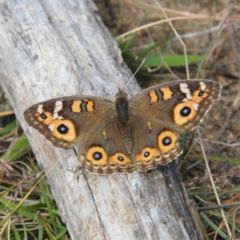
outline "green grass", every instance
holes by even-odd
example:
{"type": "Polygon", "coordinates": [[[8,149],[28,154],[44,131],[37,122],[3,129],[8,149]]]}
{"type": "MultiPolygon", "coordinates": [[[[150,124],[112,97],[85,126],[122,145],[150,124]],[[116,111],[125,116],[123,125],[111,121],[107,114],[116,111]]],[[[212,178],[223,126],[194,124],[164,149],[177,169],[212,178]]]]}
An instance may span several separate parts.
{"type": "MultiPolygon", "coordinates": [[[[173,55],[169,54],[166,43],[167,43],[174,37],[170,37],[161,41],[156,42],[142,50],[138,54],[134,55],[131,52],[130,46],[134,43],[134,40],[136,36],[136,32],[128,38],[126,42],[123,42],[123,40],[119,40],[120,47],[122,52],[122,55],[125,61],[131,68],[134,73],[136,69],[137,69],[143,60],[145,60],[144,65],[143,63],[143,68],[155,68],[160,66],[164,68],[165,66],[172,67],[186,66],[185,56],[183,55],[173,55]],[[157,47],[161,47],[161,53],[158,53],[157,47]]],[[[188,64],[201,62],[200,61],[202,60],[202,56],[200,55],[189,55],[187,56],[188,64]]]]}
{"type": "MultiPolygon", "coordinates": [[[[52,197],[44,176],[39,177],[40,172],[33,159],[32,159],[26,155],[30,148],[29,144],[24,134],[21,134],[14,142],[11,146],[8,151],[5,152],[2,157],[3,164],[1,165],[2,179],[0,198],[0,205],[1,217],[0,221],[1,231],[1,239],[28,239],[33,236],[39,240],[48,239],[69,239],[66,226],[62,223],[55,203],[52,197]],[[4,177],[7,173],[8,177],[4,177]]],[[[17,127],[16,120],[0,130],[1,134],[7,134],[13,131],[17,131],[17,127]]]]}

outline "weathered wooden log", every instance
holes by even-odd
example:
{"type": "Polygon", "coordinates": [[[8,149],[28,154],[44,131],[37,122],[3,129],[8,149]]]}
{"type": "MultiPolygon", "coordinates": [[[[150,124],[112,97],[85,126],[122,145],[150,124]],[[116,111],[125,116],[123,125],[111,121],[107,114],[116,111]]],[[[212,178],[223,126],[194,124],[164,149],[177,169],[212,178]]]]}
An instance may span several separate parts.
{"type": "MultiPolygon", "coordinates": [[[[21,125],[26,133],[39,164],[44,170],[53,195],[57,203],[62,219],[66,224],[72,239],[132,239],[203,239],[194,217],[193,212],[184,191],[179,173],[174,163],[145,173],[135,172],[131,174],[97,175],[88,172],[83,168],[79,164],[74,150],[65,150],[55,147],[36,131],[28,126],[23,117],[24,110],[33,104],[56,97],[83,94],[102,96],[113,99],[119,87],[123,86],[131,79],[132,74],[123,62],[119,48],[99,18],[95,5],[90,0],[56,0],[46,1],[30,0],[20,1],[6,0],[0,3],[1,11],[0,38],[1,60],[0,65],[1,83],[21,125]]],[[[132,81],[126,90],[130,97],[140,89],[136,81],[132,81]]]]}

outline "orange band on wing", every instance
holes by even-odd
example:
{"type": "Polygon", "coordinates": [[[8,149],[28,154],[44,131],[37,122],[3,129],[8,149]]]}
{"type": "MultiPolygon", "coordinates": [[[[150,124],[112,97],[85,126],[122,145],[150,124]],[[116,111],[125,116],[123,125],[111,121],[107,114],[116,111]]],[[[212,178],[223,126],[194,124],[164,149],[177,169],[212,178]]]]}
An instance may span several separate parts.
{"type": "Polygon", "coordinates": [[[150,91],[149,93],[150,101],[153,102],[157,102],[158,101],[158,97],[155,91],[150,91]]]}
{"type": "Polygon", "coordinates": [[[86,108],[88,112],[94,111],[94,102],[89,100],[87,100],[87,103],[86,108]]]}
{"type": "Polygon", "coordinates": [[[89,100],[85,99],[83,100],[79,100],[73,101],[72,106],[71,104],[71,108],[72,112],[79,113],[79,112],[83,112],[85,111],[90,112],[94,111],[94,101],[89,100]]]}
{"type": "Polygon", "coordinates": [[[170,99],[172,97],[173,93],[171,89],[169,88],[161,88],[160,90],[163,94],[163,99],[166,100],[170,99]]]}
{"type": "Polygon", "coordinates": [[[76,112],[77,113],[81,112],[81,110],[80,106],[82,102],[83,101],[79,100],[77,101],[73,101],[72,106],[71,104],[71,108],[72,112],[76,112]]]}

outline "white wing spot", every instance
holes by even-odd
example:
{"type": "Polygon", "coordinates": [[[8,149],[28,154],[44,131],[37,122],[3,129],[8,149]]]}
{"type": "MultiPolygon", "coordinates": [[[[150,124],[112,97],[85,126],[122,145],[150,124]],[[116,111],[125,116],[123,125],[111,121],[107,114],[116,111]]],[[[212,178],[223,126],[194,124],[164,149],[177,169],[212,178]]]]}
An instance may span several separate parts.
{"type": "Polygon", "coordinates": [[[37,110],[37,111],[39,114],[43,113],[43,105],[42,104],[38,105],[37,110]]]}
{"type": "Polygon", "coordinates": [[[54,113],[53,116],[54,121],[56,118],[57,120],[59,116],[58,113],[54,113]]]}
{"type": "Polygon", "coordinates": [[[191,93],[189,89],[188,90],[188,85],[185,83],[181,83],[180,86],[180,90],[184,93],[186,94],[187,99],[192,99],[191,93]]]}
{"type": "Polygon", "coordinates": [[[53,119],[56,120],[54,119],[60,120],[65,119],[61,116],[59,116],[57,112],[53,114],[53,119]]]}
{"type": "Polygon", "coordinates": [[[203,92],[206,88],[206,84],[202,82],[198,83],[200,84],[200,87],[203,92]]]}
{"type": "Polygon", "coordinates": [[[50,130],[51,131],[53,132],[55,127],[55,125],[54,124],[50,124],[48,127],[50,130]]]}
{"type": "Polygon", "coordinates": [[[54,112],[53,117],[53,119],[60,119],[60,115],[59,117],[58,112],[62,110],[63,106],[63,105],[62,101],[57,101],[55,104],[54,112]]]}
{"type": "Polygon", "coordinates": [[[57,101],[55,104],[54,114],[55,113],[56,113],[62,110],[63,106],[63,105],[62,101],[57,101]]]}
{"type": "Polygon", "coordinates": [[[197,103],[193,104],[193,107],[196,112],[198,109],[199,105],[200,104],[197,103]]]}

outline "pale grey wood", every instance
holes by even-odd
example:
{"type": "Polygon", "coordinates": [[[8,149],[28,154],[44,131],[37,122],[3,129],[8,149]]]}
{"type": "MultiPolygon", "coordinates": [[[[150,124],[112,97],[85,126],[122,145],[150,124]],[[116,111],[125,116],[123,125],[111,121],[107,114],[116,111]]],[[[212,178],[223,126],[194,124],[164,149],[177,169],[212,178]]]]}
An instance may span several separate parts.
{"type": "MultiPolygon", "coordinates": [[[[145,173],[136,172],[130,175],[118,174],[107,176],[100,176],[89,173],[79,165],[74,151],[56,148],[35,130],[29,127],[23,119],[23,111],[32,104],[55,97],[72,95],[80,93],[103,96],[113,99],[119,87],[125,86],[132,74],[123,62],[117,45],[103,25],[100,19],[95,13],[97,9],[91,1],[85,0],[44,0],[40,1],[34,0],[17,1],[5,0],[0,3],[1,12],[0,21],[0,46],[1,56],[0,69],[1,83],[21,125],[26,133],[39,164],[44,170],[53,195],[57,203],[62,219],[66,223],[72,239],[120,239],[202,239],[202,236],[191,215],[182,190],[181,180],[178,172],[173,164],[145,173]]],[[[126,89],[130,96],[141,89],[133,80],[126,89]]]]}

